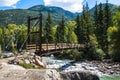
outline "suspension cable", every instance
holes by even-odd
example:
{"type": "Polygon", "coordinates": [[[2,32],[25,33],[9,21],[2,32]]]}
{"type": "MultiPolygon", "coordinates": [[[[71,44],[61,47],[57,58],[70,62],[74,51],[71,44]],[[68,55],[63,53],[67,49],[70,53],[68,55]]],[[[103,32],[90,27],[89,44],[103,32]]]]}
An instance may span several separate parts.
{"type": "Polygon", "coordinates": [[[39,20],[36,20],[36,21],[31,28],[32,28],[38,24],[39,22],[39,20]]]}
{"type": "Polygon", "coordinates": [[[15,37],[18,33],[20,31],[17,31],[11,38],[9,42],[5,47],[7,50],[8,47],[15,38],[15,37]]]}
{"type": "Polygon", "coordinates": [[[24,41],[19,50],[20,51],[22,51],[22,49],[27,40],[31,33],[29,33],[27,37],[24,41]]]}
{"type": "MultiPolygon", "coordinates": [[[[24,41],[19,50],[20,51],[22,51],[23,47],[25,44],[27,40],[31,33],[32,32],[29,32],[27,37],[24,41]]],[[[39,22],[39,20],[37,20],[32,27],[36,26],[39,22]]]]}

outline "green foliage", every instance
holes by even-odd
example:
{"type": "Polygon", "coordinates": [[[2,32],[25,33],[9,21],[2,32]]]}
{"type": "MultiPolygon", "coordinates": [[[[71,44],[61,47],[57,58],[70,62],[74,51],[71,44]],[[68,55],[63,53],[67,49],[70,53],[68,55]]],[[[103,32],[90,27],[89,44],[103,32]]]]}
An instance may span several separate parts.
{"type": "Polygon", "coordinates": [[[83,52],[81,52],[76,49],[77,50],[68,50],[61,52],[60,52],[54,55],[57,57],[60,58],[67,58],[73,60],[78,60],[76,61],[83,59],[83,52]]]}
{"type": "Polygon", "coordinates": [[[116,27],[115,30],[113,26],[112,29],[113,27],[113,32],[111,36],[111,43],[112,47],[111,45],[112,49],[111,54],[113,60],[115,61],[119,61],[120,63],[120,12],[117,12],[115,16],[113,18],[113,22],[116,27]]]}
{"type": "Polygon", "coordinates": [[[46,24],[44,30],[45,34],[44,37],[46,38],[45,41],[45,42],[49,43],[53,43],[54,41],[54,37],[53,30],[51,25],[52,23],[52,19],[50,13],[48,13],[48,18],[47,16],[46,24]]]}
{"type": "Polygon", "coordinates": [[[75,29],[76,22],[74,21],[68,21],[67,23],[66,21],[65,27],[67,27],[67,32],[66,30],[67,34],[66,38],[67,36],[67,42],[70,43],[78,43],[78,40],[76,35],[74,31],[75,29]]]}
{"type": "Polygon", "coordinates": [[[69,43],[78,43],[78,40],[76,35],[75,32],[72,32],[71,35],[71,42],[69,43]]]}
{"type": "Polygon", "coordinates": [[[80,18],[79,14],[76,18],[76,22],[75,33],[77,36],[78,41],[77,39],[78,43],[84,43],[84,39],[83,41],[84,37],[83,34],[84,36],[83,32],[84,34],[83,30],[82,26],[83,27],[81,20],[82,21],[81,19],[83,18],[80,18]]]}
{"type": "Polygon", "coordinates": [[[24,25],[9,24],[8,25],[7,27],[0,28],[0,33],[3,33],[1,34],[0,35],[0,41],[2,49],[3,50],[13,51],[13,53],[16,53],[17,50],[15,49],[19,49],[26,38],[27,32],[27,27],[24,25]]]}
{"type": "Polygon", "coordinates": [[[85,58],[89,59],[90,60],[102,60],[104,56],[104,51],[101,49],[99,49],[98,43],[97,39],[95,35],[90,35],[89,38],[90,36],[90,41],[87,48],[87,52],[84,54],[85,58]]]}
{"type": "Polygon", "coordinates": [[[21,66],[27,69],[33,69],[34,68],[32,64],[31,64],[21,63],[23,64],[18,64],[21,66]]]}
{"type": "MultiPolygon", "coordinates": [[[[98,26],[98,7],[97,2],[96,2],[94,14],[93,18],[94,20],[94,28],[96,31],[96,29],[98,26]]],[[[96,33],[95,31],[93,32],[96,33]]]]}
{"type": "Polygon", "coordinates": [[[78,50],[71,50],[67,52],[64,54],[68,54],[68,58],[74,60],[81,60],[82,58],[83,52],[79,52],[78,50]]]}
{"type": "Polygon", "coordinates": [[[96,52],[96,56],[95,54],[96,58],[96,59],[100,60],[104,60],[103,59],[105,55],[104,51],[102,49],[98,49],[97,47],[96,52]]]}
{"type": "Polygon", "coordinates": [[[116,12],[115,15],[114,17],[113,15],[113,22],[114,26],[115,26],[119,27],[120,25],[120,12],[116,12]]]}
{"type": "Polygon", "coordinates": [[[107,31],[110,26],[112,26],[112,13],[109,6],[108,1],[109,0],[106,0],[106,5],[104,9],[105,21],[104,20],[105,24],[104,33],[103,39],[104,37],[104,43],[103,41],[104,46],[103,49],[106,54],[106,59],[108,57],[109,58],[110,57],[108,53],[108,45],[109,47],[108,36],[107,31]]]}
{"type": "Polygon", "coordinates": [[[100,2],[99,6],[99,10],[97,7],[97,3],[96,6],[96,8],[94,14],[94,27],[95,31],[94,31],[98,41],[99,47],[105,52],[106,56],[106,58],[110,58],[109,53],[108,55],[108,51],[109,41],[108,43],[109,37],[107,32],[108,28],[112,25],[112,13],[110,9],[110,7],[108,3],[108,0],[105,5],[105,6],[101,4],[100,2]],[[104,6],[104,8],[102,7],[104,6]]]}
{"type": "Polygon", "coordinates": [[[89,34],[90,36],[92,29],[91,31],[92,26],[90,25],[92,25],[91,20],[91,16],[90,16],[88,4],[85,5],[87,6],[83,6],[83,11],[81,17],[77,16],[76,21],[77,24],[75,25],[77,26],[75,30],[75,32],[78,38],[78,43],[87,44],[89,41],[89,34]]]}
{"type": "Polygon", "coordinates": [[[102,7],[102,6],[101,2],[99,5],[99,9],[98,20],[98,26],[96,28],[96,35],[99,45],[99,47],[103,49],[104,45],[103,42],[104,36],[103,38],[104,34],[104,11],[102,7]]]}
{"type": "MultiPolygon", "coordinates": [[[[113,42],[111,40],[113,35],[118,32],[118,28],[114,26],[113,27],[109,27],[107,31],[108,36],[108,40],[111,44],[113,42]]],[[[111,45],[110,43],[109,47],[111,45]]]]}
{"type": "Polygon", "coordinates": [[[67,28],[65,27],[65,23],[64,16],[62,16],[61,23],[60,21],[59,25],[56,30],[55,36],[56,40],[55,38],[56,41],[55,42],[59,43],[63,43],[67,41],[67,36],[66,38],[67,33],[66,35],[67,28]]]}
{"type": "Polygon", "coordinates": [[[120,40],[119,42],[120,38],[120,29],[118,29],[118,32],[114,33],[113,32],[111,43],[112,41],[112,53],[111,54],[113,55],[111,55],[114,61],[119,61],[120,63],[120,40]]]}

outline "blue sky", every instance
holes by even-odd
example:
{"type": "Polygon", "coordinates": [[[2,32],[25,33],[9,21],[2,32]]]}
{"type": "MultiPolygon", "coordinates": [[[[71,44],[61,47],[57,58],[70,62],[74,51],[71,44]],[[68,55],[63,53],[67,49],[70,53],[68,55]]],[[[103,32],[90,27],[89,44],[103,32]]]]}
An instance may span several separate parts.
{"type": "MultiPolygon", "coordinates": [[[[66,10],[68,10],[72,12],[81,12],[82,10],[82,5],[85,4],[86,1],[88,2],[90,8],[92,8],[95,4],[96,1],[99,3],[101,2],[104,3],[106,2],[106,0],[0,0],[0,10],[10,9],[17,8],[27,9],[28,8],[35,5],[41,5],[52,6],[56,6],[64,8],[66,10]]],[[[109,3],[116,4],[116,5],[120,5],[120,0],[109,0],[109,3]]]]}

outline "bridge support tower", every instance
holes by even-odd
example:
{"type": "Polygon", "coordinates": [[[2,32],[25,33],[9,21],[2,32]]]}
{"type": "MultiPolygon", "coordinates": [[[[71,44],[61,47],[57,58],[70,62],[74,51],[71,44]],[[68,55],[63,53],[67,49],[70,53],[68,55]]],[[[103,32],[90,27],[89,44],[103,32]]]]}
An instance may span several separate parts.
{"type": "Polygon", "coordinates": [[[38,38],[37,42],[33,43],[36,44],[36,49],[35,53],[40,56],[42,53],[42,14],[41,14],[37,17],[31,18],[29,15],[27,23],[28,23],[28,25],[27,35],[28,37],[26,45],[27,44],[28,45],[33,44],[30,39],[31,34],[35,34],[39,37],[38,38]],[[38,24],[40,25],[39,26],[38,31],[31,31],[31,21],[36,21],[34,20],[38,20],[38,23],[36,23],[33,27],[38,24]]]}

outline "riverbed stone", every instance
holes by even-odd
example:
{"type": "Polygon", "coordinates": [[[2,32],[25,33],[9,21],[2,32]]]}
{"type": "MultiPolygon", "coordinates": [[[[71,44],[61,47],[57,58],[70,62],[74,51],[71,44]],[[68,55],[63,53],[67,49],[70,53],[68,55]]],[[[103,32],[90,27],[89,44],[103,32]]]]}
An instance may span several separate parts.
{"type": "Polygon", "coordinates": [[[26,59],[24,60],[26,64],[30,64],[30,60],[26,59]]]}

